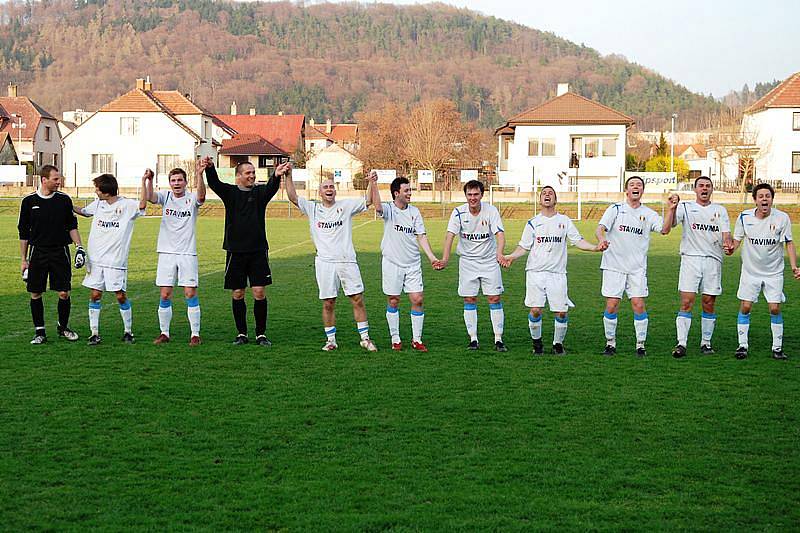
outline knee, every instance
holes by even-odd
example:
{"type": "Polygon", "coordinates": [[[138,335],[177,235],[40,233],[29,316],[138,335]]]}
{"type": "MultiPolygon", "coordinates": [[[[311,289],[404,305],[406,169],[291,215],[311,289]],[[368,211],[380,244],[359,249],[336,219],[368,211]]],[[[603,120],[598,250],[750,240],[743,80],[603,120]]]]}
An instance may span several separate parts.
{"type": "MultiPolygon", "coordinates": [[[[399,306],[399,300],[400,300],[398,296],[389,296],[387,299],[387,305],[390,307],[394,308],[398,308],[399,306]]],[[[413,299],[412,302],[413,304],[413,299]]]]}
{"type": "Polygon", "coordinates": [[[424,297],[422,293],[415,293],[409,296],[409,298],[412,306],[420,308],[424,305],[424,297]]]}
{"type": "Polygon", "coordinates": [[[631,304],[633,312],[637,314],[641,314],[645,313],[646,309],[646,306],[644,300],[642,300],[636,299],[638,300],[631,301],[631,304]]]}
{"type": "Polygon", "coordinates": [[[354,295],[350,296],[351,303],[355,306],[363,306],[364,301],[363,298],[363,293],[361,293],[354,295]]]}
{"type": "MultiPolygon", "coordinates": [[[[64,300],[65,300],[70,298],[70,292],[68,291],[59,291],[58,294],[59,299],[64,300]]],[[[41,294],[38,296],[41,297],[41,294]]]]}
{"type": "Polygon", "coordinates": [[[540,308],[531,308],[529,312],[530,316],[534,317],[532,318],[537,318],[541,316],[542,314],[542,309],[540,308]]]}
{"type": "Polygon", "coordinates": [[[90,300],[94,302],[100,301],[102,297],[102,292],[94,289],[93,288],[90,294],[90,300]]]}
{"type": "Polygon", "coordinates": [[[746,301],[742,301],[740,307],[740,312],[744,314],[749,314],[752,308],[752,302],[746,301]]]}
{"type": "Polygon", "coordinates": [[[194,287],[185,287],[184,290],[184,295],[187,299],[195,297],[197,293],[197,289],[194,287]]]}
{"type": "Polygon", "coordinates": [[[464,297],[463,299],[465,304],[476,304],[477,302],[477,298],[475,297],[464,297]]]}
{"type": "Polygon", "coordinates": [[[487,296],[487,300],[489,304],[496,304],[501,302],[501,296],[499,295],[494,295],[490,296],[487,296]]]}
{"type": "Polygon", "coordinates": [[[556,312],[555,314],[556,318],[557,318],[562,321],[562,322],[566,320],[567,316],[567,312],[556,312]]]}
{"type": "Polygon", "coordinates": [[[769,304],[769,311],[771,315],[780,315],[781,313],[780,304],[769,304]]]}
{"type": "Polygon", "coordinates": [[[116,297],[117,301],[121,304],[126,302],[127,300],[126,293],[122,291],[116,293],[116,297]]]}
{"type": "Polygon", "coordinates": [[[245,294],[245,290],[243,289],[235,289],[233,290],[232,291],[232,298],[235,300],[240,300],[244,298],[245,294]]]}
{"type": "Polygon", "coordinates": [[[611,314],[613,314],[617,313],[618,308],[619,304],[619,300],[615,299],[608,299],[606,305],[606,311],[611,314]]]}
{"type": "Polygon", "coordinates": [[[332,312],[335,308],[336,299],[334,298],[332,299],[324,299],[323,302],[323,310],[327,312],[332,312]]]}
{"type": "Polygon", "coordinates": [[[264,287],[253,287],[251,291],[254,298],[254,299],[258,300],[262,300],[266,298],[266,292],[264,287]]]}

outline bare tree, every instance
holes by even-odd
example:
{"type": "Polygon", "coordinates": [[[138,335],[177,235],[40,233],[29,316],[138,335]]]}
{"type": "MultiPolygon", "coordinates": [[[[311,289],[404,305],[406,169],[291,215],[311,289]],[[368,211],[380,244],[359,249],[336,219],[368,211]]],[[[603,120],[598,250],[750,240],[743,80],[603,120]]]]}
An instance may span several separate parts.
{"type": "Polygon", "coordinates": [[[363,163],[366,169],[394,169],[402,171],[408,167],[402,151],[400,135],[404,128],[406,114],[402,108],[394,103],[387,102],[379,105],[373,106],[362,112],[356,113],[355,117],[359,125],[359,148],[356,154],[363,163]]]}

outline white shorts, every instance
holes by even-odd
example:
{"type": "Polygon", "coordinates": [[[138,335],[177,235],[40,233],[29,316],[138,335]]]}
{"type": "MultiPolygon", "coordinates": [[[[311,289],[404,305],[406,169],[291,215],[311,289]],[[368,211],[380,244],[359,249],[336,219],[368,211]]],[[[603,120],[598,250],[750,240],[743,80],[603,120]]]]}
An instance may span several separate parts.
{"type": "Polygon", "coordinates": [[[737,294],[738,299],[744,301],[757,302],[759,293],[763,291],[764,297],[768,303],[783,303],[786,299],[783,290],[784,281],[783,274],[775,276],[756,278],[742,272],[740,278],[737,294]]]}
{"type": "Polygon", "coordinates": [[[84,279],[82,285],[88,288],[103,291],[112,292],[125,291],[127,283],[127,269],[119,269],[87,264],[86,274],[84,279]]]}
{"type": "Polygon", "coordinates": [[[382,259],[382,286],[384,294],[388,296],[395,296],[400,295],[403,291],[407,294],[412,293],[423,293],[423,283],[421,266],[419,263],[412,267],[402,267],[385,258],[382,259]]]}
{"type": "Polygon", "coordinates": [[[493,296],[502,294],[504,290],[500,266],[496,261],[489,263],[477,263],[473,261],[459,258],[459,272],[458,295],[462,297],[473,297],[478,296],[479,290],[486,296],[493,296]]]}
{"type": "Polygon", "coordinates": [[[624,293],[627,293],[628,298],[644,298],[648,296],[648,288],[646,271],[641,271],[633,273],[626,273],[609,270],[602,270],[602,284],[601,293],[603,297],[610,298],[622,298],[624,293]]]}
{"type": "Polygon", "coordinates": [[[319,289],[319,298],[324,299],[337,298],[340,286],[343,290],[345,295],[350,296],[362,293],[365,291],[359,268],[358,263],[327,262],[315,257],[315,265],[316,277],[319,289]]]}
{"type": "Polygon", "coordinates": [[[527,270],[526,273],[526,288],[525,305],[530,308],[543,308],[546,302],[549,303],[550,312],[567,312],[569,307],[574,307],[574,303],[569,300],[567,286],[567,275],[558,273],[527,270]]]}
{"type": "Polygon", "coordinates": [[[705,294],[716,296],[722,294],[722,287],[721,283],[722,271],[722,263],[715,258],[709,257],[682,255],[679,276],[678,289],[680,292],[705,294]]]}
{"type": "Polygon", "coordinates": [[[164,253],[159,253],[156,278],[155,284],[160,287],[171,287],[176,284],[181,287],[197,287],[199,275],[198,268],[198,259],[196,255],[164,253]]]}

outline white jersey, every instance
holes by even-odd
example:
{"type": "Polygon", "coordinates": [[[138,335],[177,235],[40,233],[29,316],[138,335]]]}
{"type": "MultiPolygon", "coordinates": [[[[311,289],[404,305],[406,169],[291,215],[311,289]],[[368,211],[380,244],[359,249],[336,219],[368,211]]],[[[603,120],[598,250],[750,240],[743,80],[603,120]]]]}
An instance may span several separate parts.
{"type": "Polygon", "coordinates": [[[567,240],[574,245],[583,238],[568,216],[558,213],[549,217],[539,214],[528,221],[525,226],[519,246],[530,251],[526,265],[526,270],[531,271],[561,273],[565,274],[567,270],[567,240]]]}
{"type": "Polygon", "coordinates": [[[599,223],[607,229],[607,239],[610,245],[603,253],[601,263],[601,269],[615,271],[628,274],[647,271],[647,257],[651,232],[661,232],[663,227],[663,218],[649,207],[642,205],[634,209],[626,203],[616,203],[607,208],[599,223]]]}
{"type": "Polygon", "coordinates": [[[405,267],[418,266],[420,262],[420,253],[416,237],[426,233],[421,213],[416,207],[409,205],[404,209],[400,209],[392,202],[384,202],[381,204],[382,210],[382,217],[384,221],[384,232],[381,244],[381,250],[385,258],[399,266],[405,267]]]}
{"type": "Polygon", "coordinates": [[[356,255],[352,239],[352,217],[366,210],[366,205],[364,199],[348,199],[337,201],[330,207],[326,207],[320,202],[310,201],[298,196],[298,207],[309,219],[311,235],[317,251],[317,257],[324,261],[333,262],[356,262],[356,255]]]}
{"type": "Polygon", "coordinates": [[[722,234],[730,232],[730,222],[726,209],[719,204],[712,203],[706,206],[701,206],[695,201],[680,202],[677,207],[675,219],[677,224],[682,224],[682,235],[680,247],[680,254],[690,256],[711,257],[721,262],[723,261],[722,234]]]}
{"type": "Polygon", "coordinates": [[[468,204],[466,203],[454,209],[448,222],[447,231],[459,236],[457,251],[458,255],[465,259],[480,262],[489,262],[496,261],[497,248],[495,234],[503,231],[502,222],[499,212],[493,205],[481,202],[480,211],[476,216],[470,213],[468,204]]]}
{"type": "Polygon", "coordinates": [[[82,209],[82,214],[94,217],[90,232],[88,244],[88,254],[91,264],[110,268],[127,269],[127,263],[134,223],[137,217],[144,215],[145,211],[139,209],[139,201],[121,197],[111,204],[104,200],[97,199],[82,209]]]}
{"type": "Polygon", "coordinates": [[[195,193],[187,191],[181,198],[176,198],[172,191],[158,191],[157,196],[157,203],[163,206],[160,228],[157,245],[157,253],[163,253],[197,255],[196,246],[196,233],[195,229],[198,213],[198,209],[201,204],[197,200],[195,193]]]}
{"type": "Polygon", "coordinates": [[[750,209],[741,213],[735,224],[734,239],[742,242],[742,273],[757,278],[769,277],[784,274],[784,244],[792,241],[791,220],[785,212],[772,208],[769,216],[762,219],[755,216],[755,209],[750,209]]]}

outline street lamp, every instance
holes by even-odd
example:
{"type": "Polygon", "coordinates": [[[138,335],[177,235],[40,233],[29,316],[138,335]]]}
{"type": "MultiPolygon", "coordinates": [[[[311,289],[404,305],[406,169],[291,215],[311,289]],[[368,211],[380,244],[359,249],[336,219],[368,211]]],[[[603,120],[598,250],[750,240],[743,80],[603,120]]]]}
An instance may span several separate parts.
{"type": "Polygon", "coordinates": [[[21,155],[22,145],[21,147],[22,139],[22,129],[26,129],[26,125],[23,121],[23,117],[20,115],[12,112],[11,117],[17,120],[17,122],[12,124],[12,129],[18,129],[18,134],[17,157],[19,165],[22,165],[21,155]]]}
{"type": "Polygon", "coordinates": [[[675,135],[675,120],[678,116],[675,112],[671,116],[671,148],[670,169],[670,173],[674,172],[674,157],[675,135]]]}

